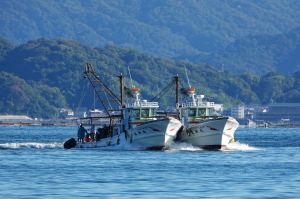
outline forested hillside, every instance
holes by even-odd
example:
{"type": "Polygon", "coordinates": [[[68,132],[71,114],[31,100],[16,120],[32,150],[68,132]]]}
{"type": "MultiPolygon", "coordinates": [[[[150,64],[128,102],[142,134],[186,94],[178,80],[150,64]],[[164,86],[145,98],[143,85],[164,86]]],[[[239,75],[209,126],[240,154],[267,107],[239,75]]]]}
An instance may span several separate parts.
{"type": "Polygon", "coordinates": [[[198,63],[199,62],[205,62],[216,67],[217,69],[222,70],[227,69],[237,74],[246,72],[249,73],[262,75],[268,72],[273,71],[281,72],[292,76],[293,73],[300,70],[300,27],[281,34],[271,35],[254,35],[245,37],[237,40],[231,44],[215,53],[205,54],[200,54],[188,57],[181,56],[176,59],[181,59],[185,58],[192,62],[198,63]]]}
{"type": "MultiPolygon", "coordinates": [[[[129,70],[130,68],[133,85],[141,88],[143,99],[151,99],[170,83],[175,75],[181,76],[182,87],[188,88],[185,67],[191,86],[196,88],[198,94],[203,94],[211,100],[217,103],[222,103],[227,107],[243,103],[247,104],[259,100],[263,103],[268,103],[271,98],[279,102],[296,102],[300,100],[300,72],[295,72],[293,78],[279,72],[271,72],[261,76],[252,75],[247,73],[235,75],[228,70],[220,71],[207,64],[194,64],[184,61],[175,61],[145,54],[132,49],[124,49],[112,44],[108,45],[103,48],[99,47],[94,48],[75,41],[63,39],[39,39],[30,41],[25,44],[11,48],[12,44],[0,37],[0,49],[7,49],[0,64],[1,73],[0,78],[0,114],[25,114],[33,117],[54,118],[58,116],[58,109],[67,107],[74,108],[79,105],[90,108],[93,103],[93,92],[86,93],[85,101],[80,102],[87,81],[83,77],[84,63],[88,62],[92,63],[96,71],[109,85],[113,90],[118,90],[118,80],[116,76],[122,74],[127,77],[126,84],[131,89],[129,70]]],[[[175,97],[167,94],[161,103],[162,109],[175,104],[169,100],[175,97]]]]}
{"type": "Polygon", "coordinates": [[[42,37],[51,39],[62,38],[79,41],[93,47],[103,47],[107,44],[116,44],[124,48],[130,48],[152,55],[167,58],[197,54],[201,52],[214,52],[247,35],[276,34],[284,32],[300,26],[300,0],[266,0],[262,1],[236,0],[187,0],[183,1],[171,0],[91,0],[0,0],[0,35],[7,39],[17,46],[33,39],[37,39],[42,37]]]}
{"type": "Polygon", "coordinates": [[[26,115],[33,117],[40,118],[58,118],[58,112],[57,108],[62,107],[66,107],[66,102],[64,96],[60,93],[59,89],[54,87],[50,87],[46,85],[38,84],[28,81],[28,83],[22,79],[11,74],[4,72],[0,72],[0,113],[1,115],[5,114],[26,115]]]}

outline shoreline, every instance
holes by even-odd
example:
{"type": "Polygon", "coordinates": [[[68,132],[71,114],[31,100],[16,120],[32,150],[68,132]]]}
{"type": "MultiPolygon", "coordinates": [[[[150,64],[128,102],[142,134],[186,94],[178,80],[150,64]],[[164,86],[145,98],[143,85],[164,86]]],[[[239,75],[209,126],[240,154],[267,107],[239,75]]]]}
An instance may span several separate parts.
{"type": "Polygon", "coordinates": [[[76,123],[44,123],[40,124],[24,123],[0,123],[0,126],[78,126],[78,124],[76,123]]]}
{"type": "Polygon", "coordinates": [[[245,125],[239,125],[240,128],[267,128],[282,127],[292,127],[290,128],[300,127],[300,124],[267,124],[269,125],[262,124],[259,124],[251,126],[245,125]]]}
{"type": "MultiPolygon", "coordinates": [[[[68,123],[70,122],[58,123],[53,122],[49,123],[40,123],[36,124],[30,123],[0,123],[0,126],[78,126],[78,124],[76,123],[68,123]]],[[[252,126],[246,125],[239,125],[239,128],[266,128],[283,127],[289,127],[293,128],[300,127],[300,124],[269,124],[267,125],[263,124],[259,124],[257,125],[250,125],[252,126]]]]}

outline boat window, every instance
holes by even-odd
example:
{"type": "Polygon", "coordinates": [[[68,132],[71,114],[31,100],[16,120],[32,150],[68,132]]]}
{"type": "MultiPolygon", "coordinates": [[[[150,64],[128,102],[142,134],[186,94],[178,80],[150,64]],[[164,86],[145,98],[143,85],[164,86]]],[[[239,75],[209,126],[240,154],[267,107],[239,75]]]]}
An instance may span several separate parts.
{"type": "Polygon", "coordinates": [[[132,113],[132,116],[135,117],[140,117],[140,110],[138,109],[134,109],[132,113]]]}
{"type": "Polygon", "coordinates": [[[182,113],[183,117],[187,117],[188,115],[188,110],[186,109],[182,109],[182,113]]]}
{"type": "Polygon", "coordinates": [[[142,117],[149,117],[149,109],[142,109],[141,116],[142,117]]]}
{"type": "Polygon", "coordinates": [[[198,115],[201,116],[205,116],[206,114],[206,110],[204,109],[199,109],[198,111],[198,115]]]}
{"type": "Polygon", "coordinates": [[[155,108],[151,108],[151,111],[150,116],[152,116],[156,115],[156,109],[155,108]]]}
{"type": "Polygon", "coordinates": [[[192,109],[190,109],[189,112],[189,116],[196,116],[196,109],[194,108],[192,109]]]}

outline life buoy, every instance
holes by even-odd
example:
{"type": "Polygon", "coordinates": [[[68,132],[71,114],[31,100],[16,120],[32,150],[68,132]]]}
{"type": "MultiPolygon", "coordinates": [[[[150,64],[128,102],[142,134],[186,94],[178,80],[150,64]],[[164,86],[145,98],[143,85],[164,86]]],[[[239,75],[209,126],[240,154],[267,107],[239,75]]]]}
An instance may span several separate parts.
{"type": "Polygon", "coordinates": [[[91,138],[90,140],[89,136],[85,136],[84,139],[85,142],[91,142],[91,138]]]}

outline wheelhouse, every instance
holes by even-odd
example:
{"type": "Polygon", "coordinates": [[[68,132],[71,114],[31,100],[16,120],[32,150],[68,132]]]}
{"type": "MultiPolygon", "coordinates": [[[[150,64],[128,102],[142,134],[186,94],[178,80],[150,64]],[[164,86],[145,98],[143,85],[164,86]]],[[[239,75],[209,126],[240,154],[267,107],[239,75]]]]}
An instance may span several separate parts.
{"type": "Polygon", "coordinates": [[[209,116],[213,114],[214,108],[212,107],[185,107],[180,109],[180,113],[181,117],[200,117],[209,116]]]}

